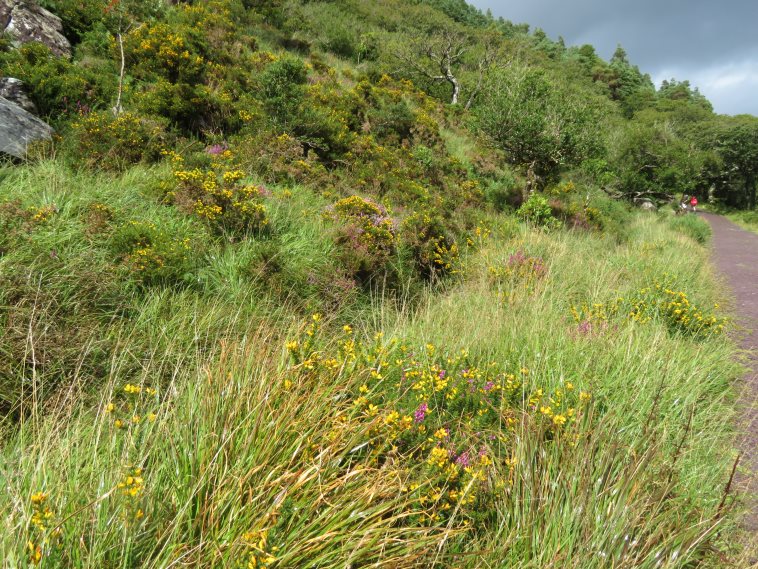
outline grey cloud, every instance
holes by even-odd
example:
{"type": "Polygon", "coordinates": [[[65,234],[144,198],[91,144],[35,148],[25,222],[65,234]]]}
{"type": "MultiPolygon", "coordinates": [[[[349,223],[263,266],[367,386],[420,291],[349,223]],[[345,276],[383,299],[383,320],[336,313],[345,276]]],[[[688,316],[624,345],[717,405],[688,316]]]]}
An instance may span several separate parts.
{"type": "Polygon", "coordinates": [[[664,71],[671,70],[679,80],[688,79],[712,100],[718,112],[730,113],[747,112],[758,115],[758,97],[754,97],[752,89],[758,82],[758,72],[758,0],[689,1],[685,0],[641,0],[623,3],[606,0],[531,0],[474,0],[473,4],[482,9],[490,8],[495,16],[500,16],[517,23],[528,23],[534,28],[541,27],[552,39],[562,35],[568,45],[593,44],[601,56],[609,58],[618,43],[624,46],[632,62],[655,78],[661,78],[664,71]],[[742,68],[742,81],[737,81],[733,72],[736,67],[742,68]],[[714,79],[721,69],[726,75],[720,83],[714,79]]]}

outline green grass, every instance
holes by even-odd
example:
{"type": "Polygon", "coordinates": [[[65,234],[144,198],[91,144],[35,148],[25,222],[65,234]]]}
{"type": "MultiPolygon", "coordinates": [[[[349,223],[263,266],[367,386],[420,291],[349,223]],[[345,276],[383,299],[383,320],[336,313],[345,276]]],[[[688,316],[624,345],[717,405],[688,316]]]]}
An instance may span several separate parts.
{"type": "Polygon", "coordinates": [[[758,211],[734,211],[728,213],[727,217],[745,229],[753,232],[758,233],[758,211]]]}
{"type": "Polygon", "coordinates": [[[3,384],[5,405],[12,411],[3,425],[0,465],[1,557],[9,567],[25,566],[39,544],[42,567],[245,567],[251,565],[277,567],[676,567],[740,565],[736,525],[739,504],[723,493],[734,461],[732,415],[735,346],[725,334],[700,334],[661,309],[669,287],[705,314],[721,315],[719,292],[694,224],[635,214],[629,221],[624,238],[577,230],[545,232],[501,215],[489,218],[492,233],[464,251],[462,274],[422,292],[381,296],[332,284],[333,256],[320,198],[301,188],[269,205],[275,235],[226,245],[206,236],[205,226],[160,203],[154,185],[165,171],[137,168],[120,177],[73,174],[50,162],[3,172],[0,190],[4,202],[20,201],[17,209],[4,211],[6,227],[29,208],[55,204],[57,212],[43,223],[29,222],[6,235],[0,260],[3,384]],[[139,216],[174,236],[195,236],[198,246],[188,264],[190,276],[175,286],[141,287],[114,258],[108,230],[92,233],[88,205],[95,200],[111,207],[115,225],[139,216]],[[397,426],[423,403],[432,410],[422,423],[397,426]],[[645,319],[628,316],[629,302],[645,302],[645,319]],[[503,382],[512,374],[515,383],[492,395],[486,381],[503,382]],[[420,370],[425,386],[405,384],[407,371],[420,370]],[[431,459],[436,448],[448,452],[439,466],[431,459]],[[455,461],[469,448],[471,467],[455,461]],[[441,368],[451,383],[436,385],[441,368]],[[317,325],[309,313],[323,314],[317,325]]]}
{"type": "Polygon", "coordinates": [[[669,223],[672,229],[690,237],[700,244],[705,244],[710,240],[712,232],[708,223],[701,218],[694,215],[685,215],[681,216],[670,216],[669,223]]]}

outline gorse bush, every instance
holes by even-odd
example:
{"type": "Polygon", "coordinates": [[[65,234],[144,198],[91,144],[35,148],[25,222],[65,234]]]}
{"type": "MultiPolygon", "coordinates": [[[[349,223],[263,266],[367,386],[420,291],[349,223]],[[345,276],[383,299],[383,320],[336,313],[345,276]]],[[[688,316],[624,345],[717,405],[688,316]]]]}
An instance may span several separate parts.
{"type": "Polygon", "coordinates": [[[105,69],[96,69],[77,65],[63,58],[54,56],[46,45],[38,43],[28,43],[15,50],[4,53],[0,52],[0,65],[5,76],[18,78],[25,83],[30,98],[41,116],[52,118],[54,123],[65,120],[75,120],[83,113],[107,107],[115,97],[117,86],[116,67],[109,62],[105,69]]]}
{"type": "Polygon", "coordinates": [[[138,116],[128,112],[115,116],[109,111],[86,113],[72,123],[66,140],[68,153],[72,158],[86,157],[82,165],[92,168],[101,168],[105,170],[122,170],[133,164],[144,162],[150,163],[160,161],[162,152],[169,143],[170,137],[166,131],[165,120],[138,116]]]}
{"type": "Polygon", "coordinates": [[[457,273],[460,269],[460,254],[459,247],[456,241],[448,235],[443,223],[439,217],[417,212],[405,218],[401,224],[402,247],[408,251],[417,270],[424,278],[429,279],[457,273]]]}
{"type": "Polygon", "coordinates": [[[264,189],[255,185],[244,183],[245,172],[239,169],[230,150],[212,146],[209,150],[211,164],[209,168],[197,168],[187,169],[184,165],[184,159],[176,153],[169,153],[176,185],[167,192],[166,199],[186,212],[190,212],[207,221],[216,231],[238,236],[264,233],[268,228],[269,222],[263,201],[264,189]]]}
{"type": "Polygon", "coordinates": [[[186,285],[192,283],[193,271],[199,256],[198,243],[190,237],[182,237],[170,234],[164,229],[151,222],[132,220],[115,228],[109,243],[114,254],[114,259],[139,286],[170,285],[186,285]]]}
{"type": "Polygon", "coordinates": [[[335,242],[341,252],[340,259],[348,274],[354,277],[360,282],[367,283],[374,277],[387,277],[391,271],[390,265],[396,253],[396,230],[395,223],[382,206],[354,195],[334,203],[325,214],[337,223],[335,242]]]}

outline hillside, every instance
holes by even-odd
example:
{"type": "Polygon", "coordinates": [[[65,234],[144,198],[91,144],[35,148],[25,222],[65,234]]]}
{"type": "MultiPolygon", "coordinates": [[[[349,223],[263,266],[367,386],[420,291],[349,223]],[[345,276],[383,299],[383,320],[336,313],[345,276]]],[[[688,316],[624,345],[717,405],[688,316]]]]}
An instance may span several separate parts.
{"type": "Polygon", "coordinates": [[[56,130],[30,145],[23,160],[8,158],[0,169],[0,473],[2,485],[0,555],[6,566],[79,567],[748,567],[738,525],[741,500],[732,487],[734,380],[740,372],[720,289],[709,267],[707,223],[695,217],[675,217],[665,202],[683,192],[733,208],[755,207],[757,118],[715,116],[707,100],[683,80],[656,89],[620,48],[607,63],[590,46],[570,47],[456,1],[252,1],[44,0],[38,3],[60,18],[62,38],[52,47],[6,34],[0,41],[0,76],[23,81],[24,106],[56,130]],[[658,213],[632,207],[660,205],[658,213]]]}

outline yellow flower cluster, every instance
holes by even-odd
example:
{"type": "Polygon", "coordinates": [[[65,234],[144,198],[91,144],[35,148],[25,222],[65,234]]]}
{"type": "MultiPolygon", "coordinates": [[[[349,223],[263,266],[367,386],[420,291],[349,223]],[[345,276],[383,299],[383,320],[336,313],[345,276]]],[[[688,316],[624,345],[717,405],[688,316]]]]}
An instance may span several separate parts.
{"type": "Polygon", "coordinates": [[[268,567],[277,560],[274,554],[279,550],[276,546],[269,548],[268,543],[268,530],[259,530],[244,533],[242,540],[247,550],[243,559],[243,566],[247,569],[255,569],[268,567]]]}
{"type": "Polygon", "coordinates": [[[44,223],[46,222],[59,211],[55,205],[46,205],[48,206],[34,207],[30,208],[29,212],[31,215],[31,221],[34,223],[44,223]]]}
{"type": "Polygon", "coordinates": [[[146,387],[130,384],[126,384],[123,389],[126,399],[118,404],[114,402],[107,403],[104,408],[104,412],[109,418],[114,417],[113,422],[113,426],[118,430],[125,429],[131,425],[135,426],[145,421],[150,424],[157,420],[156,405],[154,398],[157,392],[154,388],[146,387]]]}
{"type": "Polygon", "coordinates": [[[167,153],[171,160],[173,169],[173,175],[178,186],[166,195],[175,202],[183,204],[191,203],[191,212],[200,217],[209,221],[218,229],[240,233],[265,230],[269,223],[266,209],[262,201],[262,191],[257,186],[241,183],[247,174],[233,163],[234,155],[227,148],[213,157],[211,167],[206,169],[195,168],[190,170],[185,169],[181,157],[167,153]]]}
{"type": "Polygon", "coordinates": [[[373,340],[361,341],[351,325],[343,325],[341,340],[323,350],[319,348],[320,315],[316,315],[301,328],[300,337],[286,342],[291,361],[283,376],[286,396],[290,397],[292,388],[323,383],[353,385],[331,420],[331,426],[326,434],[314,438],[309,452],[315,456],[343,440],[349,440],[355,458],[376,467],[391,458],[392,464],[405,464],[416,473],[405,484],[410,499],[422,509],[420,522],[434,524],[447,519],[454,510],[459,524],[475,516],[477,500],[509,485],[515,463],[512,446],[520,429],[535,429],[538,437],[560,444],[574,444],[584,407],[592,400],[589,392],[578,389],[578,382],[566,381],[560,389],[550,390],[529,386],[534,383],[529,370],[521,365],[511,373],[495,362],[475,366],[466,350],[449,355],[433,344],[426,344],[415,350],[395,339],[385,340],[382,334],[376,334],[373,340]],[[356,435],[366,442],[355,446],[356,435]]]}
{"type": "Polygon", "coordinates": [[[120,495],[124,501],[124,519],[125,523],[141,520],[144,516],[144,512],[140,505],[140,501],[145,490],[143,475],[143,469],[136,467],[128,470],[127,474],[117,483],[116,487],[120,495]]]}
{"type": "Polygon", "coordinates": [[[692,302],[686,292],[672,289],[672,284],[664,281],[641,289],[629,299],[620,297],[610,302],[576,305],[571,305],[571,312],[575,321],[581,325],[586,326],[596,323],[606,323],[618,315],[624,314],[630,320],[644,325],[656,319],[664,323],[670,331],[692,335],[722,333],[726,325],[726,319],[706,313],[692,302]]]}
{"type": "Polygon", "coordinates": [[[27,552],[30,563],[34,565],[39,565],[46,551],[59,543],[62,533],[62,529],[56,518],[55,513],[49,505],[49,493],[40,491],[33,494],[30,498],[31,505],[30,534],[27,544],[27,552]]]}

